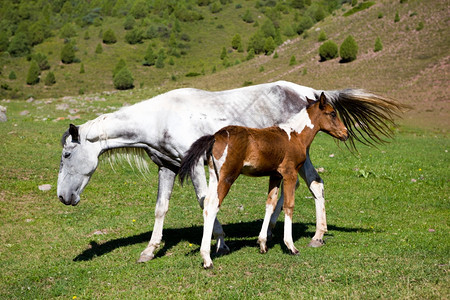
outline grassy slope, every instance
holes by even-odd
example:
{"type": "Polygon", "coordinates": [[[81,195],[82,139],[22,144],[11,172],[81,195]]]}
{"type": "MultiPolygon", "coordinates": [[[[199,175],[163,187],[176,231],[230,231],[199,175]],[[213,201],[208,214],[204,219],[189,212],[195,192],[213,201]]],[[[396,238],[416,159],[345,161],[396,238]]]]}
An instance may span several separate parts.
{"type": "Polygon", "coordinates": [[[10,299],[53,298],[63,299],[122,298],[186,297],[193,298],[254,298],[264,296],[268,298],[385,298],[446,299],[449,294],[449,225],[448,151],[450,146],[446,131],[448,111],[446,77],[447,72],[448,30],[445,26],[446,8],[442,1],[433,1],[433,5],[411,0],[402,5],[385,1],[348,18],[337,16],[326,20],[319,25],[338,44],[352,31],[362,50],[357,61],[344,65],[334,61],[318,64],[316,36],[314,29],[306,40],[299,39],[279,50],[279,59],[262,57],[208,76],[171,82],[159,89],[149,87],[107,95],[84,96],[29,103],[21,101],[0,102],[8,108],[9,121],[0,126],[0,298],[10,299]],[[285,79],[319,88],[332,89],[354,86],[366,88],[430,110],[413,122],[408,118],[419,115],[412,110],[404,120],[410,124],[399,129],[394,142],[376,149],[360,147],[361,155],[355,156],[337,147],[329,137],[320,134],[313,145],[312,159],[316,166],[324,168],[329,230],[326,247],[318,249],[305,248],[315,229],[314,205],[303,184],[296,194],[294,240],[302,255],[294,257],[287,255],[282,240],[282,218],[268,253],[261,256],[255,243],[264,209],[266,179],[240,178],[225,201],[219,216],[224,225],[232,254],[215,259],[216,268],[210,272],[201,269],[199,252],[202,219],[192,188],[176,186],[166,222],[162,248],[154,261],[139,266],[134,263],[150,237],[156,194],[156,168],[152,167],[150,176],[145,180],[127,167],[114,173],[107,164],[101,164],[83,195],[81,204],[77,208],[63,206],[55,197],[60,148],[58,141],[68,121],[54,122],[56,118],[70,113],[56,108],[65,102],[72,108],[78,108],[83,122],[103,112],[114,110],[125,102],[132,103],[176,86],[197,86],[215,90],[241,86],[244,81],[262,82],[285,79]],[[376,55],[371,52],[377,34],[382,38],[384,50],[376,55]],[[46,183],[53,184],[51,192],[40,192],[36,186],[46,183]],[[332,23],[336,20],[348,27],[348,31],[337,31],[332,23]],[[295,53],[299,65],[289,68],[289,59],[295,53]],[[413,31],[419,20],[426,24],[422,32],[413,31]],[[392,22],[396,9],[401,17],[400,24],[392,22]],[[384,12],[384,19],[377,19],[379,10],[384,12]],[[30,115],[18,115],[26,108],[30,115]],[[368,35],[367,23],[374,29],[368,35]],[[262,64],[266,71],[258,72],[262,64]],[[419,15],[409,17],[415,10],[419,15]]]}

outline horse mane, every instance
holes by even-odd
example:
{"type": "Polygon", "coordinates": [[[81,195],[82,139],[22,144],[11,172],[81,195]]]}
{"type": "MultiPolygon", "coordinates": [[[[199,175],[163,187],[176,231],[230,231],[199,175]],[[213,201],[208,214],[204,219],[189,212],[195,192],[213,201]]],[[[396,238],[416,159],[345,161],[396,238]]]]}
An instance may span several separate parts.
{"type": "Polygon", "coordinates": [[[143,148],[129,147],[122,147],[120,148],[111,148],[107,150],[100,154],[99,158],[107,161],[110,165],[114,172],[116,171],[114,167],[116,165],[123,165],[124,163],[128,164],[134,171],[134,167],[144,176],[149,173],[149,169],[148,156],[147,152],[143,148]]]}
{"type": "Polygon", "coordinates": [[[345,144],[352,150],[356,150],[355,141],[360,142],[365,145],[373,146],[380,144],[387,143],[386,138],[393,138],[393,128],[397,126],[395,122],[395,118],[399,117],[402,112],[410,107],[388,98],[373,94],[364,90],[358,89],[345,89],[337,91],[325,91],[327,98],[332,106],[338,113],[342,121],[347,128],[349,135],[348,143],[345,144]]]}

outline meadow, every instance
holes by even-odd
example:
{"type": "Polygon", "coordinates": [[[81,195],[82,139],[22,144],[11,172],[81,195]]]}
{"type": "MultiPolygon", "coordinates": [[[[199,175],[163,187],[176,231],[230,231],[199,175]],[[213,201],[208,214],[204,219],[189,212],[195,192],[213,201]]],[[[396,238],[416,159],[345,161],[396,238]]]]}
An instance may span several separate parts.
{"type": "Polygon", "coordinates": [[[154,260],[139,265],[135,262],[150,239],[157,189],[157,168],[153,165],[145,177],[128,165],[116,166],[114,171],[105,160],[99,166],[77,207],[63,206],[56,197],[56,185],[61,151],[60,138],[70,122],[81,123],[102,113],[114,110],[126,102],[130,104],[161,92],[156,90],[143,89],[133,93],[127,92],[61,98],[44,101],[25,102],[12,100],[7,102],[9,121],[0,125],[0,269],[0,299],[71,299],[114,298],[118,299],[183,298],[235,298],[306,299],[379,298],[446,299],[449,294],[449,224],[448,151],[450,147],[448,136],[440,131],[403,126],[397,127],[394,141],[376,148],[358,146],[359,153],[352,153],[325,134],[319,134],[312,146],[312,160],[317,168],[323,168],[321,175],[324,180],[328,227],[325,246],[320,248],[306,247],[315,230],[314,201],[303,183],[297,191],[294,218],[294,241],[301,253],[297,256],[290,256],[282,240],[283,216],[281,216],[267,254],[260,254],[256,242],[264,213],[267,178],[240,177],[225,200],[219,213],[231,254],[213,258],[215,266],[213,270],[203,270],[199,251],[203,220],[191,184],[184,187],[176,184],[165,224],[163,242],[154,260]],[[81,120],[61,120],[68,112],[60,110],[65,103],[69,108],[80,107],[81,120]],[[40,191],[38,186],[51,183],[51,191],[40,191]]]}

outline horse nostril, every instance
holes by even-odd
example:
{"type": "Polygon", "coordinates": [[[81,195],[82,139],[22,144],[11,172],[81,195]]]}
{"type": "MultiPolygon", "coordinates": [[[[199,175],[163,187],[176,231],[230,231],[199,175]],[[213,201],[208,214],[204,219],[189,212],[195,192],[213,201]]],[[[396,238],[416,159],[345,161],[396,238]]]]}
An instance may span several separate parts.
{"type": "Polygon", "coordinates": [[[63,196],[59,196],[59,200],[63,203],[65,203],[63,196]]]}

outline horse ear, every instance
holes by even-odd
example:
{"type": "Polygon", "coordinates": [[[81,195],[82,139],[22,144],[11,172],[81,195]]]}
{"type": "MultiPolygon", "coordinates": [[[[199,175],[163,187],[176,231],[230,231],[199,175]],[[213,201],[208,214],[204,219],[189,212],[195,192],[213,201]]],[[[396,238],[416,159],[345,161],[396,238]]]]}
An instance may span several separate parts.
{"type": "Polygon", "coordinates": [[[325,96],[324,92],[322,92],[319,99],[319,107],[322,111],[324,109],[327,103],[327,100],[325,96]]]}
{"type": "Polygon", "coordinates": [[[70,124],[69,129],[69,134],[70,134],[72,138],[72,142],[79,143],[79,132],[78,127],[72,124],[70,124]]]}
{"type": "Polygon", "coordinates": [[[310,100],[307,96],[306,99],[309,105],[312,105],[315,101],[311,99],[310,100]]]}

